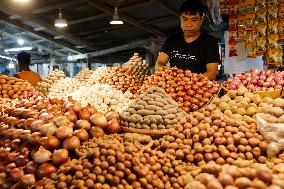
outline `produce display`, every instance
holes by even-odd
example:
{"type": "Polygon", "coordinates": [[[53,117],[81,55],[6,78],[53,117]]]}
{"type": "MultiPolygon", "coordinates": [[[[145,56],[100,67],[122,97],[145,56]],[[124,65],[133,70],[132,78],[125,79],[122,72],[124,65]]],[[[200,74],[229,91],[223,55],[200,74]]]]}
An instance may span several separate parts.
{"type": "Polygon", "coordinates": [[[152,86],[160,87],[164,89],[170,96],[178,102],[180,108],[181,108],[186,112],[195,111],[205,106],[210,100],[213,95],[218,93],[219,89],[219,85],[215,84],[207,79],[206,77],[201,74],[200,75],[192,73],[188,70],[184,71],[175,67],[172,68],[168,67],[162,67],[159,71],[155,72],[155,74],[148,77],[147,81],[145,83],[142,87],[138,94],[152,86]]]}
{"type": "MultiPolygon", "coordinates": [[[[123,188],[153,188],[166,189],[174,187],[175,188],[181,188],[175,177],[181,176],[184,172],[182,168],[186,164],[179,160],[176,160],[171,156],[158,151],[153,150],[139,143],[139,136],[133,136],[134,141],[124,140],[114,138],[94,141],[95,142],[90,144],[94,147],[87,147],[90,151],[89,155],[85,158],[77,160],[74,159],[70,162],[61,166],[56,174],[52,174],[50,178],[41,182],[40,184],[45,185],[45,188],[123,188]]],[[[148,144],[149,140],[144,141],[144,143],[148,144]]]]}
{"type": "Polygon", "coordinates": [[[26,98],[31,97],[36,95],[34,88],[26,81],[13,77],[9,77],[5,75],[0,75],[0,98],[9,98],[13,99],[20,98],[26,98]]]}
{"type": "Polygon", "coordinates": [[[170,135],[166,135],[154,144],[156,148],[164,152],[169,153],[177,158],[187,162],[193,163],[199,166],[207,163],[213,161],[221,165],[226,164],[233,164],[233,162],[239,158],[249,160],[253,160],[261,163],[265,163],[267,159],[266,156],[267,144],[263,137],[257,132],[256,124],[251,124],[249,125],[243,121],[231,119],[225,116],[218,110],[214,109],[214,105],[209,105],[206,109],[200,112],[192,112],[187,118],[188,122],[183,125],[182,124],[178,124],[175,129],[170,135]]]}
{"type": "Polygon", "coordinates": [[[87,105],[89,103],[93,105],[98,111],[102,113],[106,113],[110,111],[121,112],[122,108],[128,106],[132,98],[132,93],[128,92],[128,91],[124,93],[121,91],[116,89],[109,85],[103,84],[94,84],[96,85],[85,86],[81,87],[77,90],[73,92],[68,94],[68,96],[70,96],[75,100],[79,102],[83,105],[87,105]]]}
{"type": "Polygon", "coordinates": [[[100,67],[96,69],[91,76],[87,84],[89,85],[98,84],[100,80],[103,76],[108,74],[111,69],[110,67],[100,67]]]}
{"type": "Polygon", "coordinates": [[[47,96],[49,98],[51,98],[66,99],[67,101],[69,94],[79,89],[82,85],[82,84],[78,79],[74,78],[73,79],[69,78],[64,78],[66,79],[62,79],[52,85],[47,96]]]}
{"type": "Polygon", "coordinates": [[[139,79],[142,84],[147,77],[148,77],[149,73],[149,71],[148,64],[143,64],[143,60],[142,57],[139,57],[139,53],[134,53],[134,56],[130,58],[130,60],[124,64],[124,66],[128,66],[132,73],[139,79]]]}
{"type": "Polygon", "coordinates": [[[113,67],[107,74],[103,75],[99,82],[102,84],[106,84],[111,85],[115,88],[124,92],[128,91],[134,94],[140,89],[141,83],[139,79],[134,75],[133,75],[131,70],[129,70],[128,66],[122,66],[118,67],[113,67]]]}
{"type": "Polygon", "coordinates": [[[89,68],[85,68],[83,69],[77,74],[75,78],[79,81],[83,83],[84,83],[88,82],[90,78],[93,73],[93,71],[88,69],[89,68]]]}
{"type": "Polygon", "coordinates": [[[270,70],[265,71],[251,70],[251,71],[243,73],[244,74],[238,74],[234,77],[230,77],[227,81],[225,81],[222,83],[225,88],[230,90],[234,90],[238,89],[241,85],[243,85],[251,91],[266,91],[271,90],[282,89],[284,85],[284,72],[282,72],[270,70]]]}
{"type": "Polygon", "coordinates": [[[47,95],[52,85],[58,81],[65,78],[66,77],[63,71],[59,71],[57,68],[56,70],[52,71],[47,77],[37,84],[36,89],[37,90],[42,93],[42,94],[47,95]]]}
{"type": "Polygon", "coordinates": [[[124,126],[138,129],[157,130],[174,128],[178,123],[186,121],[185,116],[185,112],[178,108],[178,104],[161,88],[157,87],[151,87],[144,92],[140,97],[131,102],[128,108],[122,111],[120,115],[121,119],[121,126],[124,126]]]}
{"type": "Polygon", "coordinates": [[[262,113],[257,114],[258,128],[259,131],[268,142],[270,142],[270,143],[268,147],[268,157],[270,158],[275,157],[281,152],[284,150],[284,99],[278,98],[274,100],[269,98],[263,106],[262,113]]]}
{"type": "Polygon", "coordinates": [[[220,189],[224,188],[229,189],[234,189],[255,188],[259,189],[272,188],[279,189],[283,188],[284,184],[284,173],[283,169],[284,164],[280,164],[276,166],[275,171],[271,169],[265,165],[257,164],[253,164],[252,162],[240,161],[235,162],[236,165],[228,165],[222,166],[212,163],[204,165],[188,174],[181,176],[180,179],[182,181],[184,189],[220,189]]]}
{"type": "Polygon", "coordinates": [[[227,94],[219,98],[220,97],[214,97],[212,100],[212,104],[216,105],[216,107],[222,111],[225,115],[233,119],[237,120],[241,120],[247,122],[248,124],[252,123],[256,123],[256,114],[261,112],[265,104],[263,103],[270,100],[269,99],[273,100],[272,99],[268,97],[264,99],[261,98],[259,94],[254,94],[250,92],[249,93],[247,88],[241,86],[238,90],[231,90],[227,92],[227,94]]]}

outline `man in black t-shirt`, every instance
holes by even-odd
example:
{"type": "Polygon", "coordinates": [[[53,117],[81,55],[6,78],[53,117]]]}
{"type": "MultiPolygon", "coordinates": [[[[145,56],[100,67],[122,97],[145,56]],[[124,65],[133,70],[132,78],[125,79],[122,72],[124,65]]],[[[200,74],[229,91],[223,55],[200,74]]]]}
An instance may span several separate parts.
{"type": "Polygon", "coordinates": [[[171,66],[175,66],[184,70],[189,70],[194,73],[202,73],[211,80],[214,80],[217,74],[218,68],[218,64],[220,63],[220,59],[217,39],[207,34],[200,31],[201,26],[203,21],[203,15],[206,8],[201,4],[199,0],[188,0],[183,3],[181,7],[180,14],[181,28],[183,32],[170,36],[166,41],[160,52],[156,63],[155,70],[158,70],[161,66],[165,66],[169,61],[171,66]]]}

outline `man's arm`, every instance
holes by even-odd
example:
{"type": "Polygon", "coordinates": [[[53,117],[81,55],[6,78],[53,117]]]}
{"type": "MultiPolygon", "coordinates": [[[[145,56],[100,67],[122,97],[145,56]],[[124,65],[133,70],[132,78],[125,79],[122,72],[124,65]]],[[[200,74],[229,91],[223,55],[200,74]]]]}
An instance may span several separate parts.
{"type": "Polygon", "coordinates": [[[214,80],[216,78],[218,70],[218,63],[209,63],[206,65],[207,71],[202,75],[204,75],[210,80],[214,80]]]}
{"type": "Polygon", "coordinates": [[[169,57],[166,53],[162,52],[160,52],[156,62],[155,69],[155,71],[159,70],[160,67],[164,66],[168,63],[169,57]]]}

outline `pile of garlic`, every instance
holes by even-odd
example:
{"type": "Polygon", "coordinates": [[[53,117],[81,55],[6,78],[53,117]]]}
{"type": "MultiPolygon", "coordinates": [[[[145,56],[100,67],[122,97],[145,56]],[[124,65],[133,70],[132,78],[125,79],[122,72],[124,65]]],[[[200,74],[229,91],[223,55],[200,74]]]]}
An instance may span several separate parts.
{"type": "Polygon", "coordinates": [[[93,71],[88,69],[89,68],[85,68],[83,69],[77,74],[75,78],[81,82],[85,83],[88,82],[88,81],[92,75],[93,73],[93,71]]]}
{"type": "Polygon", "coordinates": [[[74,92],[69,94],[73,99],[81,103],[83,106],[88,104],[89,103],[95,107],[98,111],[102,113],[106,113],[110,111],[119,112],[125,107],[129,105],[129,104],[133,98],[133,96],[130,92],[126,92],[124,93],[121,91],[113,88],[109,85],[103,84],[94,84],[96,85],[84,86],[74,92]]]}
{"type": "Polygon", "coordinates": [[[123,65],[125,66],[129,66],[129,68],[133,74],[134,75],[139,78],[140,82],[142,82],[146,79],[149,74],[149,68],[148,64],[143,64],[143,60],[142,57],[139,56],[139,53],[134,53],[134,56],[130,58],[130,60],[123,65]]]}
{"type": "Polygon", "coordinates": [[[34,88],[40,92],[44,94],[42,95],[46,95],[48,94],[50,89],[52,85],[58,81],[63,79],[66,78],[66,77],[63,71],[61,71],[57,69],[53,71],[47,76],[47,77],[37,84],[38,85],[34,88]]]}
{"type": "Polygon", "coordinates": [[[47,97],[52,99],[54,98],[63,99],[67,100],[68,99],[68,95],[73,92],[79,89],[82,85],[82,84],[78,79],[74,78],[66,78],[61,80],[60,80],[53,85],[50,89],[49,93],[48,93],[47,97]]]}

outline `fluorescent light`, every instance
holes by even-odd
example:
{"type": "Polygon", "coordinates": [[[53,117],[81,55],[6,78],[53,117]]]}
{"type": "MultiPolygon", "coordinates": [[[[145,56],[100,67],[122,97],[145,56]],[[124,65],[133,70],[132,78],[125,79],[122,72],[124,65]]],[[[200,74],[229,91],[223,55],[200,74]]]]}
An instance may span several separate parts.
{"type": "Polygon", "coordinates": [[[67,20],[62,17],[62,13],[60,8],[59,12],[59,16],[55,21],[55,27],[64,28],[62,27],[67,27],[68,26],[67,21],[67,20]]]}
{"type": "Polygon", "coordinates": [[[21,38],[18,39],[18,44],[21,45],[25,44],[24,43],[24,40],[21,38]]]}
{"type": "Polygon", "coordinates": [[[11,52],[24,51],[28,51],[32,50],[32,47],[19,47],[21,48],[16,48],[6,49],[3,51],[7,52],[11,52]]]}
{"type": "Polygon", "coordinates": [[[70,55],[67,57],[69,61],[72,61],[73,59],[74,58],[70,55]]]}
{"type": "Polygon", "coordinates": [[[1,55],[0,54],[0,58],[3,58],[4,59],[16,61],[16,59],[9,57],[1,55]]]}
{"type": "Polygon", "coordinates": [[[29,0],[15,0],[16,2],[25,3],[31,1],[29,0]]]}
{"type": "Polygon", "coordinates": [[[119,20],[115,21],[117,20],[114,20],[110,21],[110,24],[115,25],[122,25],[123,23],[123,21],[119,20]]]}
{"type": "Polygon", "coordinates": [[[9,69],[14,69],[15,68],[15,64],[12,62],[10,62],[8,66],[9,69]]]}

